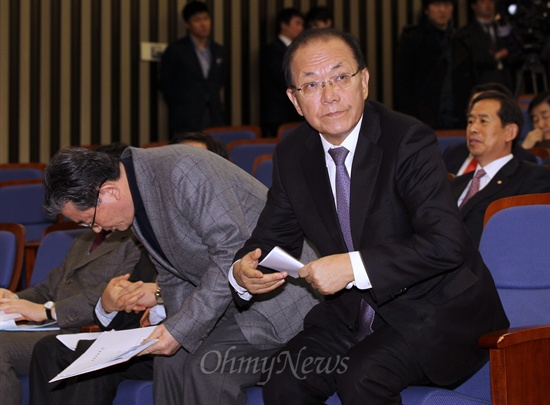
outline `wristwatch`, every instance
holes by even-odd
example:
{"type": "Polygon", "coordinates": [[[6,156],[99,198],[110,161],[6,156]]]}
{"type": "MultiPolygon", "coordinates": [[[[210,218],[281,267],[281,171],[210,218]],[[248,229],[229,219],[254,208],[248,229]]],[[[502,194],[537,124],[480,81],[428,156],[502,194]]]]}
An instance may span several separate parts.
{"type": "Polygon", "coordinates": [[[161,290],[160,286],[157,286],[155,293],[155,295],[156,301],[158,305],[163,305],[164,303],[164,301],[161,294],[161,290]]]}
{"type": "Polygon", "coordinates": [[[50,320],[54,320],[53,315],[52,317],[52,312],[55,306],[55,303],[51,301],[49,301],[44,304],[47,319],[50,320]]]}

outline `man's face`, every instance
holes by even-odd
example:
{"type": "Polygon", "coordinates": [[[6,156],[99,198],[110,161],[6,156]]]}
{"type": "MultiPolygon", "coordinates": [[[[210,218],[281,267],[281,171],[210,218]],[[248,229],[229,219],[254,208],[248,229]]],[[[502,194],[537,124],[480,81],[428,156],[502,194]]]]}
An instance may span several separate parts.
{"type": "Polygon", "coordinates": [[[186,24],[187,29],[190,34],[195,37],[199,39],[206,39],[210,36],[211,30],[211,19],[209,13],[205,12],[197,13],[190,17],[186,24]]]}
{"type": "MultiPolygon", "coordinates": [[[[311,126],[321,133],[326,140],[334,145],[339,145],[357,124],[363,113],[364,103],[368,95],[368,84],[369,76],[366,68],[351,79],[351,85],[346,88],[341,88],[337,85],[331,85],[326,83],[324,88],[318,94],[307,96],[301,91],[287,90],[287,95],[295,106],[299,114],[303,116],[311,126]]],[[[353,56],[352,50],[341,40],[337,38],[333,38],[327,41],[317,41],[304,45],[298,49],[291,63],[294,85],[298,87],[306,83],[314,81],[326,81],[338,74],[353,73],[357,72],[358,66],[353,56]]]]}
{"type": "Polygon", "coordinates": [[[509,124],[503,127],[500,119],[497,114],[500,108],[500,102],[496,100],[487,99],[481,100],[474,104],[468,116],[468,122],[466,134],[467,140],[467,145],[470,152],[478,161],[483,167],[495,160],[505,156],[511,153],[513,139],[517,136],[518,126],[514,124],[509,124]]]}
{"type": "Polygon", "coordinates": [[[281,34],[293,41],[303,30],[304,21],[301,17],[295,16],[291,18],[288,24],[284,23],[284,21],[281,25],[281,34]]]}
{"type": "Polygon", "coordinates": [[[550,104],[545,102],[532,109],[531,116],[535,129],[541,130],[544,140],[550,140],[550,104]]]}
{"type": "Polygon", "coordinates": [[[117,190],[108,184],[102,186],[97,206],[83,211],[79,209],[71,202],[66,203],[61,213],[66,217],[77,223],[85,225],[91,225],[93,219],[94,223],[93,230],[98,233],[103,229],[109,231],[115,231],[113,230],[123,231],[127,229],[132,225],[134,217],[134,208],[131,199],[121,197],[117,190]]]}
{"type": "Polygon", "coordinates": [[[495,12],[495,4],[494,0],[478,0],[471,5],[472,9],[476,17],[485,20],[493,20],[495,12]]]}
{"type": "Polygon", "coordinates": [[[445,30],[452,18],[453,8],[453,4],[448,1],[441,1],[439,2],[431,3],[425,11],[428,20],[438,28],[442,30],[445,30]]]}

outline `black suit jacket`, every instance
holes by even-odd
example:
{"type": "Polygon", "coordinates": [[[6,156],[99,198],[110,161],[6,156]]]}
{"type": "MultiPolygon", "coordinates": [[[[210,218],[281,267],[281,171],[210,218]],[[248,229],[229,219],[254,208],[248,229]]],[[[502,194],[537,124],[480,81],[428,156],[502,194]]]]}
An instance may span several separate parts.
{"type": "Polygon", "coordinates": [[[208,126],[218,126],[224,124],[223,109],[220,92],[224,84],[226,78],[224,51],[220,44],[210,41],[210,48],[212,58],[211,65],[207,78],[204,77],[199,61],[195,52],[191,38],[186,37],[178,40],[169,46],[163,54],[160,67],[160,76],[159,87],[164,96],[168,106],[169,116],[169,128],[171,137],[175,132],[198,131],[203,129],[205,110],[209,110],[209,121],[208,126]]]}
{"type": "MultiPolygon", "coordinates": [[[[260,65],[261,122],[263,127],[268,131],[275,131],[280,124],[297,121],[302,121],[303,119],[296,111],[295,107],[289,99],[286,93],[287,86],[282,67],[283,58],[287,48],[285,44],[278,38],[262,50],[260,65]]],[[[272,136],[277,134],[270,133],[272,136]]]]}
{"type": "MultiPolygon", "coordinates": [[[[306,323],[333,329],[339,325],[343,334],[354,329],[361,298],[365,299],[387,323],[401,334],[416,353],[423,369],[433,382],[444,385],[455,382],[457,376],[474,369],[485,361],[488,354],[477,346],[478,337],[485,332],[507,327],[508,323],[489,272],[468,236],[453,199],[434,133],[415,119],[391,111],[380,104],[367,102],[353,163],[350,200],[351,230],[355,249],[359,251],[373,287],[368,290],[343,290],[312,309],[306,318],[306,323]]],[[[274,157],[273,185],[268,194],[268,200],[251,237],[237,254],[236,260],[258,246],[265,255],[277,244],[298,258],[303,237],[307,237],[323,256],[347,252],[339,224],[319,134],[305,123],[277,145],[274,157]]]]}
{"type": "MultiPolygon", "coordinates": [[[[442,156],[448,173],[456,174],[459,171],[469,154],[469,151],[465,142],[463,143],[450,146],[445,149],[442,156]]],[[[519,161],[528,161],[536,164],[537,162],[535,155],[525,149],[518,144],[516,144],[512,151],[515,158],[519,161]]]]}
{"type": "Polygon", "coordinates": [[[424,21],[417,25],[404,28],[395,56],[394,81],[394,104],[395,110],[414,116],[433,128],[437,127],[446,73],[450,70],[452,84],[447,95],[453,100],[452,115],[456,121],[455,128],[462,128],[466,124],[465,113],[470,90],[476,82],[474,65],[470,49],[459,42],[454,41],[452,30],[447,30],[444,41],[441,34],[429,21],[424,21]],[[449,49],[451,54],[451,67],[447,58],[449,49]]]}
{"type": "MultiPolygon", "coordinates": [[[[546,167],[533,164],[514,158],[500,169],[488,185],[473,196],[464,206],[461,211],[461,215],[472,238],[475,244],[479,245],[483,228],[483,224],[485,212],[489,204],[498,199],[518,195],[550,192],[550,171],[546,167]]],[[[458,200],[471,179],[472,179],[474,172],[470,172],[451,180],[451,184],[455,200],[458,200]]]]}

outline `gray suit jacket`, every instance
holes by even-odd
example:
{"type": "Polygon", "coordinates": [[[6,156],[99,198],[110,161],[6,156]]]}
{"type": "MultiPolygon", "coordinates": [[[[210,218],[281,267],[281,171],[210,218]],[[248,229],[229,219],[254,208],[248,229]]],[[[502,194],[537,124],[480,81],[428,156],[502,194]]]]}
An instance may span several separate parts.
{"type": "MultiPolygon", "coordinates": [[[[267,190],[261,183],[235,165],[213,153],[192,146],[174,145],[158,148],[145,149],[127,148],[122,157],[132,156],[139,191],[152,228],[167,261],[149,245],[135,220],[133,230],[149,251],[158,269],[158,282],[162,289],[168,317],[164,324],[175,339],[189,352],[194,352],[209,334],[226,311],[236,312],[227,278],[235,253],[249,237],[265,204],[267,190]]],[[[261,349],[274,348],[282,345],[302,329],[304,316],[318,301],[307,289],[287,283],[281,291],[254,303],[248,310],[234,314],[248,342],[261,349]]],[[[305,254],[314,258],[313,252],[306,247],[305,254]]]]}
{"type": "Polygon", "coordinates": [[[61,266],[51,270],[46,280],[42,283],[17,293],[18,297],[37,303],[44,303],[50,300],[55,302],[58,323],[61,328],[70,331],[77,331],[80,326],[94,322],[93,310],[104,289],[111,278],[131,272],[139,259],[141,248],[131,230],[121,232],[114,232],[101,244],[92,253],[88,254],[96,235],[93,231],[87,231],[76,238],[61,266]]]}

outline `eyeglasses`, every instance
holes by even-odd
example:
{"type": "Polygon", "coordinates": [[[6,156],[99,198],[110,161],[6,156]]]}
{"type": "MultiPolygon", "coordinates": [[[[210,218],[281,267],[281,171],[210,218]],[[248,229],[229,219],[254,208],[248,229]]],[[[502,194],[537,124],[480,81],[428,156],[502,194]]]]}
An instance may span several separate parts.
{"type": "Polygon", "coordinates": [[[99,199],[101,187],[104,184],[102,183],[101,183],[98,190],[96,197],[96,203],[94,208],[94,212],[91,223],[89,224],[85,224],[87,223],[80,222],[79,225],[83,227],[92,229],[96,226],[95,222],[97,210],[97,207],[99,203],[99,199]]]}
{"type": "Polygon", "coordinates": [[[358,74],[362,70],[360,68],[354,73],[344,73],[336,75],[332,77],[325,81],[314,81],[306,83],[298,87],[294,87],[294,91],[301,91],[304,96],[312,96],[320,94],[325,87],[327,83],[338,88],[348,88],[352,82],[352,78],[358,74]]]}

